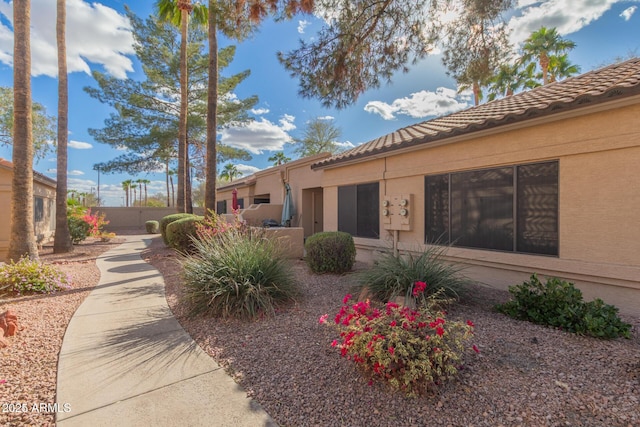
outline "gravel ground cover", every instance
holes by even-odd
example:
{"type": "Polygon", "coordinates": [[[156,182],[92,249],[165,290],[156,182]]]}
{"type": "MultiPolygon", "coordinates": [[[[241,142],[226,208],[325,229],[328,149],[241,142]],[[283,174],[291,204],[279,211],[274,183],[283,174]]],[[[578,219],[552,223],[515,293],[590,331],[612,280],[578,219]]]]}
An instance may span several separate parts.
{"type": "Polygon", "coordinates": [[[47,295],[43,294],[0,298],[0,314],[10,309],[17,314],[19,325],[18,333],[9,339],[11,346],[0,350],[0,426],[23,426],[27,425],[42,426],[54,425],[55,414],[46,407],[41,408],[40,404],[55,404],[58,356],[66,328],[73,314],[77,308],[99,281],[100,273],[95,263],[96,257],[125,241],[119,237],[108,242],[102,242],[97,239],[89,238],[74,248],[73,252],[65,254],[53,254],[53,245],[45,245],[40,253],[42,262],[54,264],[61,270],[71,275],[73,288],[68,291],[55,293],[47,295]]]}
{"type": "MultiPolygon", "coordinates": [[[[467,298],[450,311],[449,317],[473,321],[476,325],[475,343],[480,349],[480,354],[469,351],[466,367],[457,378],[434,393],[411,400],[378,384],[369,385],[352,363],[342,358],[330,344],[337,335],[333,328],[318,324],[318,318],[327,312],[331,318],[340,307],[342,297],[353,289],[348,276],[312,275],[303,262],[296,261],[295,268],[302,293],[297,303],[281,310],[275,318],[249,322],[200,318],[190,319],[180,300],[181,284],[176,256],[157,237],[142,256],[162,272],[166,281],[167,300],[179,321],[204,350],[216,359],[279,424],[285,426],[389,426],[640,426],[640,318],[623,317],[634,326],[632,340],[601,341],[510,319],[491,310],[494,304],[508,299],[508,293],[484,287],[474,287],[467,298]]],[[[95,265],[96,256],[120,243],[120,239],[107,243],[90,240],[78,246],[72,254],[53,255],[50,246],[41,251],[42,260],[56,264],[74,277],[74,290],[47,296],[30,296],[0,300],[0,313],[10,308],[19,315],[20,329],[9,348],[0,350],[0,404],[11,402],[30,405],[55,402],[57,359],[65,329],[73,313],[99,280],[99,272],[95,265]]],[[[30,411],[23,413],[0,412],[0,426],[53,425],[55,415],[30,411]]]]}
{"type": "Polygon", "coordinates": [[[449,311],[450,318],[473,321],[476,325],[473,343],[481,349],[479,354],[470,351],[466,358],[467,364],[456,380],[444,385],[436,392],[416,398],[406,398],[380,384],[369,385],[351,362],[341,358],[331,343],[338,334],[330,327],[319,324],[318,318],[328,312],[330,320],[339,309],[343,296],[354,289],[348,276],[312,275],[302,261],[296,261],[295,268],[302,292],[297,303],[278,312],[275,318],[252,321],[223,321],[212,318],[189,318],[180,298],[182,290],[178,264],[174,254],[157,239],[142,256],[164,273],[168,303],[183,326],[206,352],[216,359],[279,424],[285,426],[561,426],[640,426],[640,318],[623,317],[634,325],[632,339],[598,340],[511,319],[492,310],[494,304],[508,300],[508,292],[477,286],[473,287],[465,299],[449,311]]]}

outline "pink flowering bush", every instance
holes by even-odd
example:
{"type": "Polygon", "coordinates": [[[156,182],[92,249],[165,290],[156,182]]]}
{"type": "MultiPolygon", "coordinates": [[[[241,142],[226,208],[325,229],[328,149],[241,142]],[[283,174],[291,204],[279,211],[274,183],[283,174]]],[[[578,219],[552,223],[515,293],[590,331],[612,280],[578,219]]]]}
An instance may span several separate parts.
{"type": "Polygon", "coordinates": [[[18,262],[12,262],[0,266],[0,291],[6,291],[10,294],[18,295],[34,293],[50,293],[58,291],[71,289],[71,277],[49,264],[44,264],[26,257],[22,257],[18,262]]]}
{"type": "Polygon", "coordinates": [[[245,221],[240,220],[239,210],[233,211],[234,217],[234,222],[227,222],[222,216],[215,213],[216,212],[211,212],[200,222],[196,225],[198,238],[202,240],[202,239],[215,236],[219,234],[234,230],[242,231],[248,229],[245,221]]]}
{"type": "MultiPolygon", "coordinates": [[[[420,305],[420,309],[416,310],[390,302],[381,308],[374,307],[367,301],[349,304],[351,295],[345,296],[342,307],[333,320],[340,333],[340,338],[333,341],[332,346],[339,349],[341,356],[353,361],[372,379],[388,383],[392,388],[402,390],[407,396],[415,396],[438,384],[455,376],[461,364],[466,342],[473,334],[474,325],[471,321],[463,322],[446,320],[445,312],[434,310],[441,302],[437,293],[427,299],[428,304],[420,305]]],[[[427,284],[420,282],[413,285],[412,295],[417,298],[423,296],[427,284]]],[[[327,323],[328,315],[320,317],[320,323],[327,323]]],[[[477,346],[472,348],[477,352],[477,346]]]]}

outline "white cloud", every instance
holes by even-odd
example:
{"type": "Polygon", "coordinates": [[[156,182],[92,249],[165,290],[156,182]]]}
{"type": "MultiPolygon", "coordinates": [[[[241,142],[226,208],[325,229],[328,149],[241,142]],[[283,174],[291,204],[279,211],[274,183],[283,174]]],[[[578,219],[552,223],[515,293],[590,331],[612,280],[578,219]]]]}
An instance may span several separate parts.
{"type": "MultiPolygon", "coordinates": [[[[78,170],[70,170],[67,172],[67,176],[80,176],[86,174],[82,171],[78,170]]],[[[49,174],[53,175],[57,175],[57,168],[49,168],[51,169],[47,169],[46,173],[49,174]]]]}
{"type": "Polygon", "coordinates": [[[269,113],[270,111],[269,109],[265,108],[258,108],[256,109],[251,109],[250,112],[255,115],[264,115],[269,113]]]}
{"type": "Polygon", "coordinates": [[[330,121],[335,119],[335,117],[328,115],[324,116],[322,116],[318,117],[318,120],[323,120],[330,121]]]}
{"type": "Polygon", "coordinates": [[[242,127],[234,127],[223,129],[221,133],[221,143],[234,147],[245,149],[254,154],[260,154],[264,151],[279,151],[283,149],[284,144],[289,143],[293,141],[287,131],[295,129],[295,125],[292,123],[295,118],[289,115],[285,115],[280,120],[280,125],[275,124],[265,118],[260,118],[260,120],[253,121],[242,127]]]}
{"type": "Polygon", "coordinates": [[[622,0],[601,0],[597,1],[583,0],[551,0],[544,2],[532,0],[519,0],[516,6],[517,15],[510,20],[508,25],[511,30],[511,41],[517,46],[525,40],[533,32],[544,26],[548,28],[556,28],[559,34],[564,36],[578,31],[598,19],[616,3],[622,0]]]}
{"type": "Polygon", "coordinates": [[[629,21],[632,16],[636,10],[637,8],[637,6],[631,6],[623,11],[619,16],[623,18],[625,21],[629,21]]]}
{"type": "MultiPolygon", "coordinates": [[[[90,3],[80,0],[67,0],[67,32],[66,30],[68,72],[80,71],[90,74],[90,64],[102,65],[109,74],[122,79],[126,78],[126,73],[133,71],[132,60],[126,55],[133,55],[133,37],[131,33],[131,26],[127,18],[114,10],[96,2],[90,3]]],[[[57,77],[57,52],[55,31],[56,21],[56,2],[49,0],[31,0],[31,32],[32,76],[44,75],[52,77],[57,77]]],[[[11,66],[13,62],[13,32],[7,24],[1,24],[0,29],[0,61],[11,66]]],[[[0,5],[0,15],[11,24],[13,19],[12,4],[2,1],[0,5]]]]}
{"type": "Polygon", "coordinates": [[[454,112],[469,106],[466,102],[459,100],[455,90],[440,87],[434,92],[424,90],[419,92],[413,93],[408,97],[397,99],[390,104],[380,101],[371,101],[366,104],[364,108],[367,112],[378,114],[385,120],[390,120],[394,119],[396,114],[402,114],[417,118],[421,118],[429,116],[440,116],[454,112]]]}
{"type": "Polygon", "coordinates": [[[78,149],[89,149],[93,148],[92,144],[89,143],[72,140],[71,139],[68,143],[68,147],[78,149]]]}
{"type": "Polygon", "coordinates": [[[300,20],[299,22],[298,20],[298,25],[297,30],[299,34],[304,34],[305,30],[305,28],[311,24],[311,22],[306,20],[300,20]]]}
{"type": "Polygon", "coordinates": [[[295,121],[295,116],[290,115],[288,114],[284,114],[282,118],[279,120],[280,126],[280,128],[286,132],[296,129],[296,127],[293,122],[295,121]]]}
{"type": "Polygon", "coordinates": [[[243,175],[241,176],[247,176],[252,174],[261,170],[261,169],[254,166],[242,164],[237,164],[236,167],[238,171],[243,175]]]}
{"type": "Polygon", "coordinates": [[[342,150],[347,150],[355,147],[355,145],[349,141],[344,141],[346,142],[335,142],[336,145],[342,150]]]}

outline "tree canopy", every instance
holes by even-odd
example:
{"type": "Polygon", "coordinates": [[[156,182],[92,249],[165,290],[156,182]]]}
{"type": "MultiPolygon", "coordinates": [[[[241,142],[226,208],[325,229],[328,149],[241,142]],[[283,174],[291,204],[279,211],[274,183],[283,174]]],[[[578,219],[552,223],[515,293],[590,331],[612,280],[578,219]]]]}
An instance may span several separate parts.
{"type": "MultiPolygon", "coordinates": [[[[159,170],[167,159],[175,159],[178,125],[180,92],[179,81],[180,53],[179,30],[152,17],[142,20],[127,10],[128,16],[132,23],[136,53],[141,62],[146,79],[142,81],[116,79],[99,72],[93,72],[98,88],[86,87],[85,91],[91,96],[115,109],[101,129],[89,129],[90,133],[96,140],[118,148],[126,147],[129,152],[101,165],[101,170],[105,172],[127,172],[134,175],[141,172],[159,170]]],[[[201,172],[204,161],[204,148],[207,102],[207,57],[204,44],[207,34],[200,28],[194,27],[189,33],[189,68],[188,101],[190,105],[188,119],[188,133],[191,150],[192,165],[201,172]]],[[[251,74],[247,71],[219,79],[218,127],[238,125],[249,120],[247,111],[257,103],[257,96],[237,100],[230,95],[239,84],[251,74]]],[[[218,163],[234,159],[251,159],[247,151],[221,145],[218,163]]],[[[220,50],[219,56],[222,67],[229,66],[235,54],[235,46],[229,46],[220,50]]]]}
{"type": "MultiPolygon", "coordinates": [[[[40,160],[55,150],[56,134],[56,118],[47,114],[46,109],[42,104],[33,101],[31,118],[32,118],[34,157],[40,160]]],[[[13,144],[13,130],[14,110],[13,106],[14,98],[13,89],[9,87],[0,87],[0,145],[4,145],[9,146],[13,144]]]]}
{"type": "Polygon", "coordinates": [[[316,118],[308,122],[301,138],[294,138],[297,145],[295,151],[300,157],[305,157],[314,155],[325,152],[334,153],[340,152],[340,148],[337,143],[342,133],[340,128],[336,127],[331,120],[327,120],[316,118]]]}

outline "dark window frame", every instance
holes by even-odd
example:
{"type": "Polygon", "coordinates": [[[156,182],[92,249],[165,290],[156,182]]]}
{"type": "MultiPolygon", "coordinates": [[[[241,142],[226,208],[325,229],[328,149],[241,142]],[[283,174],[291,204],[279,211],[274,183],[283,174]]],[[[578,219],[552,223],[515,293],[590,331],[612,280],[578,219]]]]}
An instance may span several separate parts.
{"type": "Polygon", "coordinates": [[[39,223],[43,221],[44,219],[44,198],[40,196],[35,196],[34,199],[34,221],[35,223],[39,223]]]}
{"type": "Polygon", "coordinates": [[[426,244],[448,244],[459,247],[538,255],[559,256],[559,160],[537,162],[432,175],[425,176],[424,185],[425,203],[424,238],[426,244]],[[483,186],[480,178],[479,191],[464,191],[464,187],[473,189],[473,176],[504,174],[510,169],[511,187],[503,185],[500,203],[491,205],[489,211],[497,216],[483,215],[483,200],[491,202],[491,193],[499,192],[500,187],[483,186]],[[484,236],[480,228],[484,218],[484,224],[501,222],[502,237],[484,229],[484,236]],[[478,221],[474,230],[469,224],[473,221],[478,221]],[[462,232],[457,236],[453,236],[460,228],[462,232]],[[461,194],[470,195],[462,198],[461,194]]]}
{"type": "Polygon", "coordinates": [[[348,233],[355,237],[363,238],[380,239],[380,186],[379,182],[369,182],[338,187],[338,231],[343,231],[348,233]]]}

